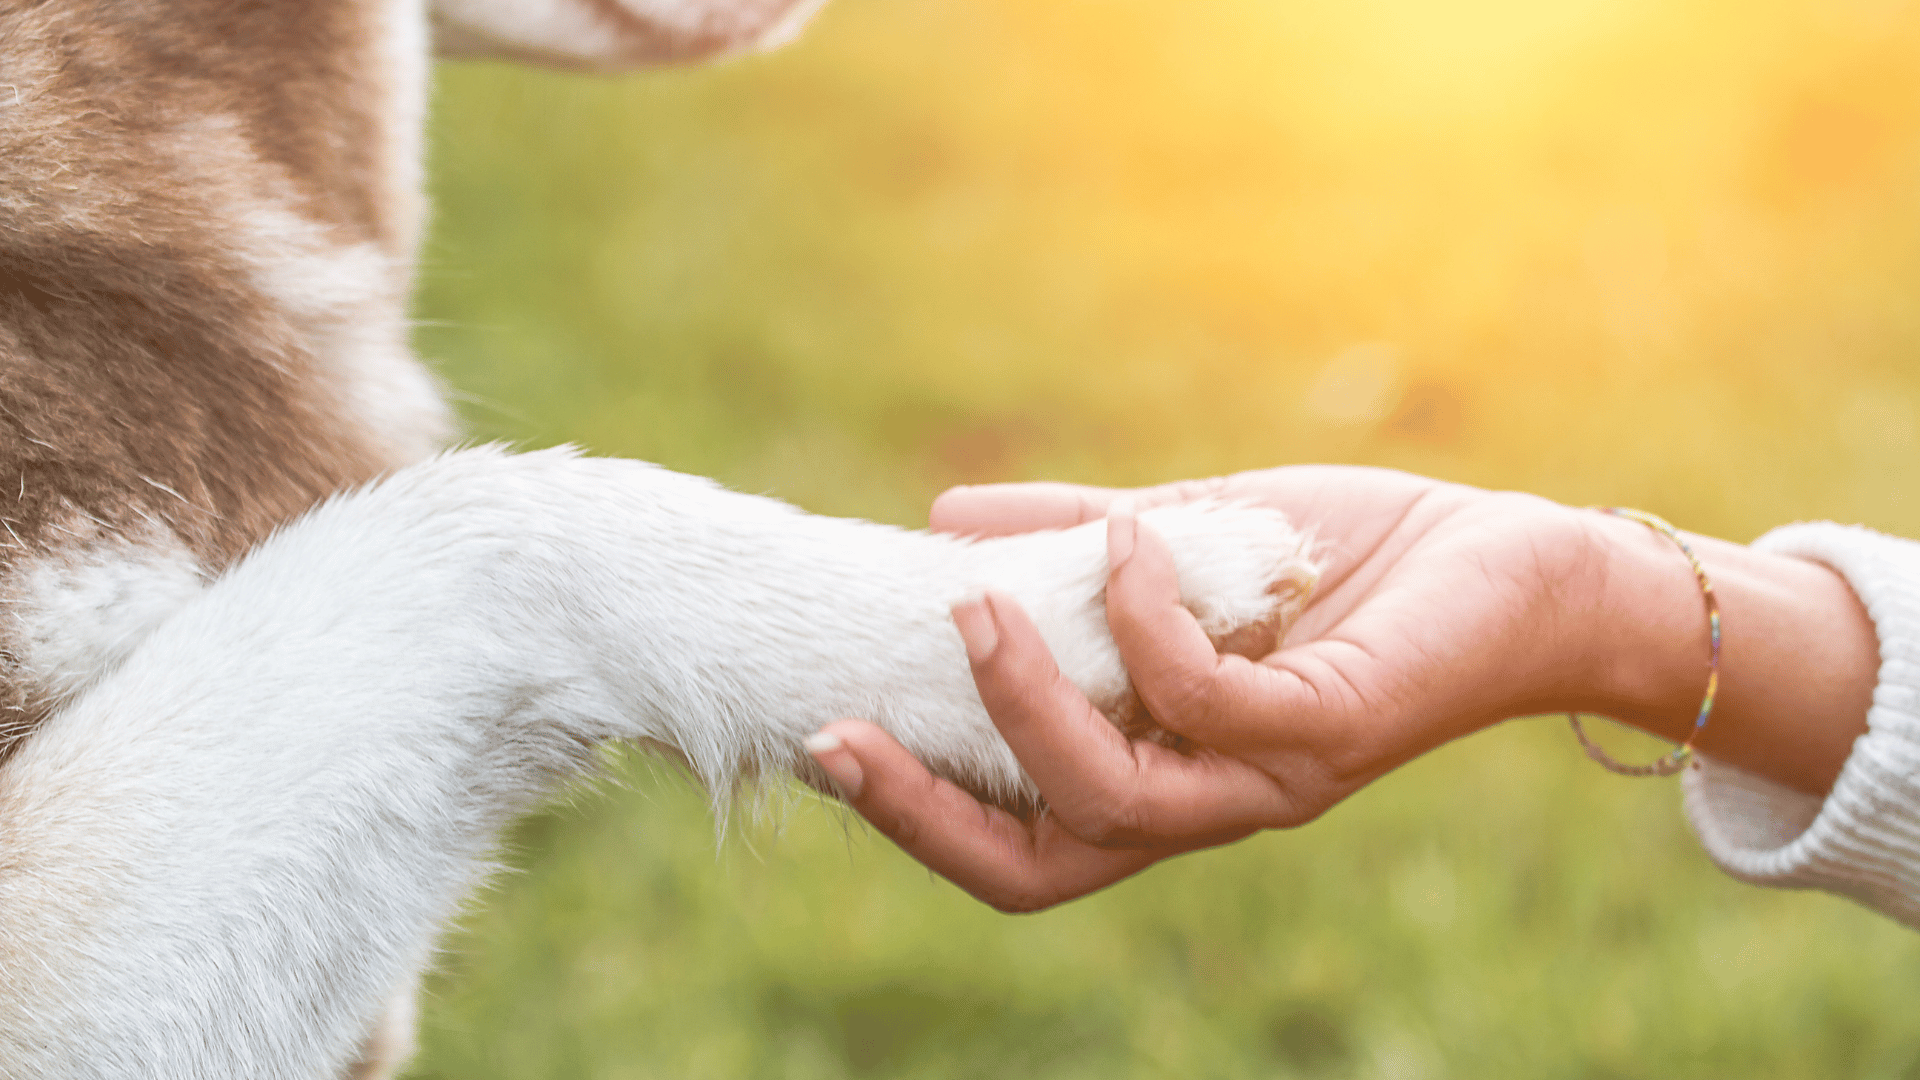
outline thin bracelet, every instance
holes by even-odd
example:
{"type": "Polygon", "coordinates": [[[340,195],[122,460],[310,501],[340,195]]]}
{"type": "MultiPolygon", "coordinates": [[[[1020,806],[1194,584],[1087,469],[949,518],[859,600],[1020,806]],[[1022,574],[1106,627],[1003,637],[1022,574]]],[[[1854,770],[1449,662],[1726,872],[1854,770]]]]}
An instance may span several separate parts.
{"type": "Polygon", "coordinates": [[[1642,523],[1672,541],[1685,555],[1701,588],[1710,632],[1710,649],[1707,685],[1694,725],[1685,742],[1667,754],[1646,765],[1628,765],[1617,761],[1591,740],[1583,728],[1577,713],[1569,713],[1568,718],[1573,730],[1589,757],[1610,771],[1622,775],[1636,777],[1673,775],[1693,763],[1693,745],[1707,723],[1713,707],[1718,685],[1722,635],[1721,610],[1712,584],[1698,557],[1673,525],[1654,514],[1620,507],[1595,507],[1607,513],[1642,523]]]}

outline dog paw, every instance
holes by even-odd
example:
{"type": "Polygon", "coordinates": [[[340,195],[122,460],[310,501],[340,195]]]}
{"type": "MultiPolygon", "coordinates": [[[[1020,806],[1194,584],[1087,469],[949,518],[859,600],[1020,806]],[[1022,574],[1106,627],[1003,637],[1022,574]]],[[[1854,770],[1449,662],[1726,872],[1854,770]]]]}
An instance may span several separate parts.
{"type": "MultiPolygon", "coordinates": [[[[1143,510],[1139,520],[1164,538],[1172,553],[1182,601],[1218,650],[1257,659],[1271,652],[1310,598],[1320,573],[1309,540],[1278,511],[1246,503],[1202,502],[1143,510]]],[[[1152,719],[1134,691],[1108,627],[1105,606],[1105,523],[1101,520],[1058,532],[982,541],[975,546],[983,560],[981,582],[1011,592],[1032,617],[1062,670],[1115,725],[1130,735],[1181,745],[1152,719]]]]}
{"type": "Polygon", "coordinates": [[[1321,573],[1311,553],[1311,540],[1294,528],[1281,512],[1247,504],[1203,502],[1146,510],[1139,518],[1165,538],[1172,552],[1183,602],[1219,650],[1256,659],[1270,653],[1309,599],[1321,573]]]}

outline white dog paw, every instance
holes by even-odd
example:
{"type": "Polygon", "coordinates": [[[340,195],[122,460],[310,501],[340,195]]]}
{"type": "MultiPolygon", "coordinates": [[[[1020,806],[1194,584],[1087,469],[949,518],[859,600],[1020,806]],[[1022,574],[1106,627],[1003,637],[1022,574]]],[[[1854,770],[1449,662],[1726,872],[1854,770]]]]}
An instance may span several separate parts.
{"type": "MultiPolygon", "coordinates": [[[[1309,540],[1275,510],[1242,503],[1198,502],[1143,510],[1139,520],[1164,537],[1172,552],[1183,602],[1218,649],[1257,659],[1271,652],[1309,599],[1320,574],[1309,540]]],[[[1107,625],[1105,606],[1105,523],[1101,520],[1058,532],[982,541],[975,545],[979,581],[1012,593],[1031,615],[1064,674],[1086,694],[1091,702],[1128,734],[1178,745],[1148,715],[1134,692],[1107,625]]]]}

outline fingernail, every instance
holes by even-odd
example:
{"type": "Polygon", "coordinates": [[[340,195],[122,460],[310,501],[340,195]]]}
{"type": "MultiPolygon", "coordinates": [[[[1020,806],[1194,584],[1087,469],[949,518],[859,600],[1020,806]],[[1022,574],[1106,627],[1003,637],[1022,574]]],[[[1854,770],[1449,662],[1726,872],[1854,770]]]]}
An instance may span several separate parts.
{"type": "Polygon", "coordinates": [[[1107,510],[1107,553],[1110,573],[1116,571],[1126,563],[1133,553],[1137,532],[1137,520],[1132,499],[1124,497],[1114,501],[1107,510]]]}
{"type": "Polygon", "coordinates": [[[998,636],[991,612],[985,599],[961,602],[951,609],[951,615],[964,643],[969,660],[974,663],[982,662],[992,655],[997,646],[998,636]]]}
{"type": "Polygon", "coordinates": [[[828,758],[822,758],[817,755],[843,749],[846,745],[839,736],[823,731],[806,737],[802,742],[805,748],[834,782],[843,797],[850,800],[858,798],[864,786],[864,775],[858,759],[850,753],[834,755],[828,758]]]}

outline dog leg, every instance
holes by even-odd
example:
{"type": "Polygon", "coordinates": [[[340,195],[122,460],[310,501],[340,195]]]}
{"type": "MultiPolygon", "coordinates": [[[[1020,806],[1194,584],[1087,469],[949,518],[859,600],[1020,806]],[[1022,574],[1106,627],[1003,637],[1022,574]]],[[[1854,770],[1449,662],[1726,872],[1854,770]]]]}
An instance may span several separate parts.
{"type": "MultiPolygon", "coordinates": [[[[53,716],[0,771],[0,1074],[20,1077],[308,1080],[341,1076],[361,1055],[372,1021],[418,965],[465,894],[481,881],[500,826],[562,780],[592,766],[597,744],[616,738],[667,749],[722,798],[744,778],[810,767],[799,741],[835,716],[874,717],[936,769],[1006,801],[1032,792],[979,705],[947,604],[983,584],[1011,589],[1034,614],[1070,676],[1109,700],[1126,691],[1099,609],[1105,550],[1097,527],[978,543],[813,515],[634,462],[477,450],[437,458],[322,506],[264,543],[153,631],[118,667],[53,716]]],[[[1287,604],[1272,585],[1308,571],[1300,540],[1273,513],[1228,507],[1149,517],[1174,541],[1190,605],[1218,628],[1273,619],[1287,604]]]]}

